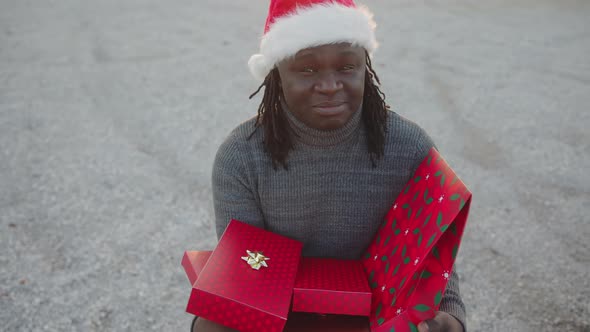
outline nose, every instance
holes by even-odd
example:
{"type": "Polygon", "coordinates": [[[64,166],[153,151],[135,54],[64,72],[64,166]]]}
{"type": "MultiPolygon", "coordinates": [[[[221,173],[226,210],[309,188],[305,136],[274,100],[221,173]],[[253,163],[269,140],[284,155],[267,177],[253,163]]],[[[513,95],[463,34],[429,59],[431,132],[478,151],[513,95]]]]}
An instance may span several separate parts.
{"type": "Polygon", "coordinates": [[[342,89],[343,85],[336,74],[332,72],[326,72],[328,73],[323,73],[319,76],[317,81],[314,87],[317,92],[324,94],[333,94],[342,89]]]}

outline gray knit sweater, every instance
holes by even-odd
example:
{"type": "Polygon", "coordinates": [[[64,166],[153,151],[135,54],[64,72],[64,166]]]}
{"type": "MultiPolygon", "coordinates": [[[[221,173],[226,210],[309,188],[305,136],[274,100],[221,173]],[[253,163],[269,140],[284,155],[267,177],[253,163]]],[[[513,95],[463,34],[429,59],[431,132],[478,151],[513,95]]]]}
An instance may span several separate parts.
{"type": "MultiPolygon", "coordinates": [[[[230,219],[236,219],[300,241],[304,243],[303,255],[349,259],[358,259],[368,246],[392,203],[412,176],[414,171],[434,144],[427,134],[417,125],[393,112],[389,112],[384,157],[373,167],[369,157],[361,111],[355,113],[344,127],[331,131],[322,131],[311,128],[296,119],[290,112],[286,111],[287,117],[296,136],[295,145],[288,157],[288,170],[281,168],[273,169],[270,157],[263,150],[263,131],[261,127],[248,139],[254,130],[255,118],[238,126],[220,146],[214,162],[212,181],[217,235],[221,236],[230,219]]],[[[459,291],[458,276],[453,272],[440,308],[456,317],[465,325],[465,310],[459,291]]]]}

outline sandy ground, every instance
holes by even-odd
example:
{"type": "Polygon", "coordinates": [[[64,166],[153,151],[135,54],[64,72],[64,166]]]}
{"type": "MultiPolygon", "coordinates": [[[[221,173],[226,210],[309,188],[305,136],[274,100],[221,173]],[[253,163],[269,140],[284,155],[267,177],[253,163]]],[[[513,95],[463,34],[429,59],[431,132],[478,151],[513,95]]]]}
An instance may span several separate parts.
{"type": "MultiPolygon", "coordinates": [[[[213,248],[214,242],[210,178],[213,154],[230,129],[253,115],[260,99],[249,101],[247,97],[257,86],[244,63],[256,50],[266,13],[267,0],[165,1],[143,0],[60,1],[0,0],[0,331],[187,331],[191,317],[184,312],[190,286],[179,264],[184,250],[213,248]]],[[[464,0],[431,1],[373,0],[365,2],[375,11],[381,47],[373,60],[390,103],[403,115],[419,123],[430,133],[446,158],[472,190],[475,199],[458,262],[470,331],[590,331],[590,218],[590,132],[590,1],[464,0]]]]}

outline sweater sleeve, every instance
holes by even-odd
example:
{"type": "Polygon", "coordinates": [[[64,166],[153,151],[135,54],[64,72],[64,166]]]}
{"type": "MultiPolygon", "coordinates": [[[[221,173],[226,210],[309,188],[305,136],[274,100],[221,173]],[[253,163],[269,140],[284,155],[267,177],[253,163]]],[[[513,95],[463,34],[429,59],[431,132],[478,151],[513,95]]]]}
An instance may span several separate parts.
{"type": "Polygon", "coordinates": [[[461,323],[463,327],[463,331],[467,332],[466,331],[465,316],[466,316],[465,307],[460,294],[459,283],[459,277],[454,266],[451,276],[448,283],[439,308],[440,311],[443,311],[455,317],[461,323]]]}
{"type": "Polygon", "coordinates": [[[253,179],[249,177],[247,168],[244,160],[244,156],[247,152],[243,142],[240,142],[241,138],[234,133],[222,144],[217,152],[213,165],[212,178],[212,188],[215,216],[215,221],[217,237],[220,238],[231,219],[235,219],[264,229],[264,223],[263,216],[252,185],[253,179]]]}

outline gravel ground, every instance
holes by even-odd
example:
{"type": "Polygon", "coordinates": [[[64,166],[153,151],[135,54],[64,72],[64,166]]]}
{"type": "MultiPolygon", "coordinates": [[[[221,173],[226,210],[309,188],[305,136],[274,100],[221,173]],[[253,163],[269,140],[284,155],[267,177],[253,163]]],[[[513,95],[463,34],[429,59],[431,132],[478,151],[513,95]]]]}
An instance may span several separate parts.
{"type": "MultiPolygon", "coordinates": [[[[47,0],[0,0],[0,275],[0,331],[187,331],[191,318],[184,310],[190,288],[179,262],[184,250],[213,248],[215,242],[210,185],[211,164],[217,147],[232,128],[255,114],[259,98],[249,102],[247,96],[258,87],[244,63],[255,52],[266,14],[267,1],[227,0],[205,1],[103,0],[99,1],[47,0]]],[[[590,132],[590,60],[590,1],[474,0],[385,1],[365,1],[375,13],[382,46],[373,60],[389,101],[398,112],[422,125],[432,136],[448,161],[475,194],[470,219],[458,261],[463,296],[469,310],[468,323],[471,331],[590,331],[590,219],[590,132]]]]}

